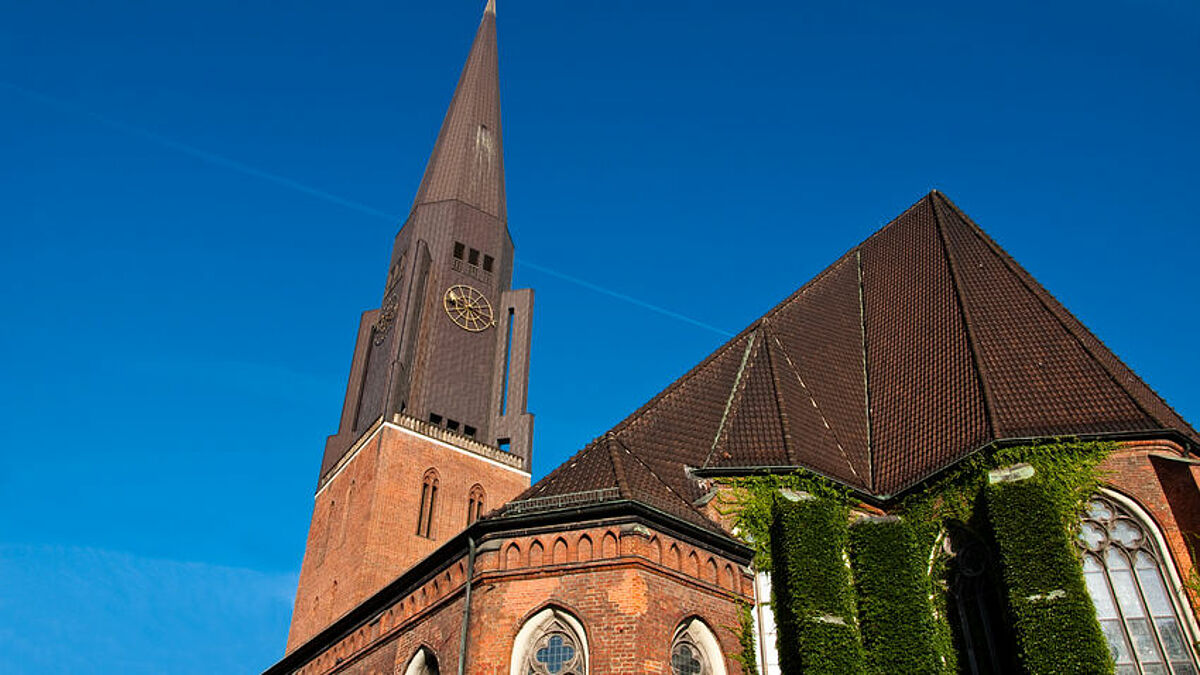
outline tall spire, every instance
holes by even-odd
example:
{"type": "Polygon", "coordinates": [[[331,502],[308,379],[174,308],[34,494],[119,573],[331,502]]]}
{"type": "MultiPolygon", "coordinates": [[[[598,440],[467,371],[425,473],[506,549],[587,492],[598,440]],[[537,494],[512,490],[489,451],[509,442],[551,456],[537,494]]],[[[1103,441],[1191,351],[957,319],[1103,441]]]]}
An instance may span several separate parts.
{"type": "Polygon", "coordinates": [[[498,71],[498,63],[494,0],[489,0],[426,169],[413,205],[414,209],[423,204],[448,200],[458,200],[504,221],[506,217],[498,71]]]}

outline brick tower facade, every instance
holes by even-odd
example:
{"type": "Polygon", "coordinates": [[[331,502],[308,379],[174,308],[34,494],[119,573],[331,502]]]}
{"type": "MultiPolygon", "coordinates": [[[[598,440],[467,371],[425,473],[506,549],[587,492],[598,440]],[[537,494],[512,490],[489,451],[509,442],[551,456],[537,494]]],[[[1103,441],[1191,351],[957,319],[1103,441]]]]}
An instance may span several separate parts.
{"type": "Polygon", "coordinates": [[[286,654],[265,675],[778,675],[802,671],[939,673],[1066,672],[1165,673],[1200,673],[1200,592],[1186,586],[1200,538],[1200,435],[943,193],[933,191],[829,266],[623,420],[531,486],[529,473],[531,418],[525,411],[531,292],[509,290],[513,250],[506,226],[493,5],[489,3],[409,217],[396,239],[381,306],[363,315],[339,431],[327,441],[286,654]],[[1077,503],[1063,507],[1062,495],[1079,490],[1077,503]]]}
{"type": "Polygon", "coordinates": [[[395,239],[380,306],[362,314],[339,429],[327,440],[289,638],[290,650],[390,581],[488,510],[528,488],[533,417],[526,410],[532,290],[510,290],[514,246],[507,228],[494,7],[488,4],[408,217],[395,239]]]}

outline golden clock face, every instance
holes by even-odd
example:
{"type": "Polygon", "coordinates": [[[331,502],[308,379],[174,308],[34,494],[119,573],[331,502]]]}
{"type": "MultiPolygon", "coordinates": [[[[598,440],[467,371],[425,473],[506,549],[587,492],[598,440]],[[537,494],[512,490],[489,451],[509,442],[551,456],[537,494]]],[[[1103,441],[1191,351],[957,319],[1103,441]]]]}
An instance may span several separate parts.
{"type": "Polygon", "coordinates": [[[452,321],[462,328],[472,332],[477,332],[485,330],[495,324],[493,309],[483,293],[472,287],[460,284],[451,286],[446,292],[443,299],[445,311],[452,321]]]}

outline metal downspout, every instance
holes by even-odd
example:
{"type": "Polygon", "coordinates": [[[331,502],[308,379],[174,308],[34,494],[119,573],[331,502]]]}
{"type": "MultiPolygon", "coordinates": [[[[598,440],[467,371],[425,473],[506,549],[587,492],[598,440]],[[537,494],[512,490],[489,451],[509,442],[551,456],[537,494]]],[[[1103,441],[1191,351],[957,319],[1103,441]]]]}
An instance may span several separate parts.
{"type": "Polygon", "coordinates": [[[463,615],[458,663],[458,675],[466,675],[466,659],[468,644],[468,631],[471,607],[472,583],[476,552],[474,537],[468,537],[469,552],[465,584],[464,614],[463,615]]]}

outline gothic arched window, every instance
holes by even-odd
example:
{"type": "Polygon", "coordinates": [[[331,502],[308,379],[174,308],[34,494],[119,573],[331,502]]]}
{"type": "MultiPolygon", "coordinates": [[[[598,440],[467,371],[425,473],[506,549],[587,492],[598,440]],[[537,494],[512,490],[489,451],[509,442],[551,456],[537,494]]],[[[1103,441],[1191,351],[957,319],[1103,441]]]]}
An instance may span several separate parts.
{"type": "Polygon", "coordinates": [[[424,475],[422,486],[420,506],[416,534],[426,538],[432,538],[432,521],[436,506],[436,500],[439,484],[439,479],[436,470],[430,468],[424,475]]]}
{"type": "Polygon", "coordinates": [[[469,495],[467,518],[467,526],[478,520],[482,516],[484,507],[485,495],[484,490],[481,485],[477,484],[471,488],[469,495]]]}
{"type": "Polygon", "coordinates": [[[1083,569],[1087,587],[1116,665],[1116,675],[1197,675],[1196,660],[1188,641],[1177,596],[1167,585],[1164,570],[1170,563],[1164,549],[1157,544],[1152,524],[1115,498],[1105,495],[1097,495],[1088,501],[1078,537],[1078,543],[1083,549],[1083,569]]]}
{"type": "Polygon", "coordinates": [[[994,539],[990,531],[960,522],[948,522],[941,543],[942,552],[947,555],[946,571],[947,608],[954,640],[960,655],[960,670],[970,675],[994,675],[1019,671],[1015,641],[1006,613],[1006,598],[994,539]]]}
{"type": "Polygon", "coordinates": [[[510,675],[586,675],[588,671],[588,652],[586,638],[581,624],[572,616],[558,609],[548,607],[529,619],[523,626],[515,639],[510,675]]]}
{"type": "Polygon", "coordinates": [[[696,618],[692,618],[681,624],[675,631],[670,650],[670,663],[672,675],[725,675],[726,671],[723,657],[721,653],[719,643],[712,632],[703,622],[696,618]]]}
{"type": "Polygon", "coordinates": [[[403,675],[439,675],[440,672],[437,659],[433,652],[427,647],[421,647],[410,661],[403,675]]]}

